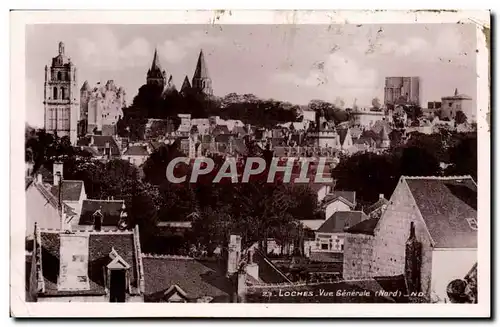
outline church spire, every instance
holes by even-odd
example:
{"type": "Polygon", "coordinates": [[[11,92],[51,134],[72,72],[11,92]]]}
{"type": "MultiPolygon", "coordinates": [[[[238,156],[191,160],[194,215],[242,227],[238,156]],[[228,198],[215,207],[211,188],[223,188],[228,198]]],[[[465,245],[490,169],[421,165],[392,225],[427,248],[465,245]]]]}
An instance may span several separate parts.
{"type": "Polygon", "coordinates": [[[155,47],[155,50],[152,63],[150,68],[147,73],[147,84],[153,84],[158,85],[162,88],[164,88],[167,81],[166,80],[166,73],[162,68],[159,60],[158,53],[157,49],[155,47]]]}
{"type": "Polygon", "coordinates": [[[205,62],[203,50],[200,50],[200,51],[195,72],[193,78],[193,79],[198,78],[203,79],[207,79],[211,78],[209,76],[207,67],[205,62]]]}
{"type": "Polygon", "coordinates": [[[213,95],[212,86],[212,82],[210,78],[204,56],[203,50],[200,51],[195,71],[192,81],[192,88],[198,92],[203,93],[207,95],[213,95]]]}
{"type": "Polygon", "coordinates": [[[455,90],[454,95],[457,96],[458,94],[458,90],[456,87],[455,90]]]}
{"type": "Polygon", "coordinates": [[[185,78],[181,87],[180,93],[184,95],[190,92],[191,88],[191,85],[187,76],[185,76],[185,78]]]}
{"type": "Polygon", "coordinates": [[[151,71],[159,70],[160,72],[162,71],[158,56],[157,49],[156,47],[155,50],[154,55],[152,63],[150,70],[151,71]]]}

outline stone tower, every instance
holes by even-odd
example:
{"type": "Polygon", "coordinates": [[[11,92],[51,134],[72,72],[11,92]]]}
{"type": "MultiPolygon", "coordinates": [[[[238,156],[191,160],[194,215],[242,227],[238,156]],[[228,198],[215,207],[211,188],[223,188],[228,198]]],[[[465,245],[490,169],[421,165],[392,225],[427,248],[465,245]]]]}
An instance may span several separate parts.
{"type": "Polygon", "coordinates": [[[46,132],[55,133],[58,137],[69,136],[71,144],[76,144],[77,139],[78,121],[80,118],[80,112],[76,72],[76,68],[70,60],[65,54],[65,47],[63,42],[60,42],[57,56],[53,58],[50,68],[45,65],[44,102],[44,124],[46,132]]]}
{"type": "Polygon", "coordinates": [[[147,74],[147,84],[158,85],[160,86],[163,91],[167,81],[166,78],[166,74],[165,70],[162,69],[160,63],[158,56],[157,49],[155,49],[154,55],[151,67],[148,71],[147,74]]]}
{"type": "Polygon", "coordinates": [[[195,92],[202,93],[206,95],[213,95],[212,85],[212,81],[209,75],[204,56],[203,50],[200,50],[200,52],[195,71],[192,81],[192,87],[195,92]]]}

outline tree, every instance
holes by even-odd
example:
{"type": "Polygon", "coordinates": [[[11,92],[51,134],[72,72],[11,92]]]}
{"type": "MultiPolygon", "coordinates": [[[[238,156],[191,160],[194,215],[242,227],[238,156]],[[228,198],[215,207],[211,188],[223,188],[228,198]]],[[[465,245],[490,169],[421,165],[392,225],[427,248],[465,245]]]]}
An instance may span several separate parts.
{"type": "Polygon", "coordinates": [[[372,100],[372,104],[373,108],[378,110],[379,109],[382,107],[379,97],[378,99],[377,97],[372,100]]]}
{"type": "Polygon", "coordinates": [[[466,115],[463,111],[459,110],[461,111],[457,111],[455,118],[456,125],[457,124],[462,124],[467,122],[468,120],[467,116],[466,115]]]}

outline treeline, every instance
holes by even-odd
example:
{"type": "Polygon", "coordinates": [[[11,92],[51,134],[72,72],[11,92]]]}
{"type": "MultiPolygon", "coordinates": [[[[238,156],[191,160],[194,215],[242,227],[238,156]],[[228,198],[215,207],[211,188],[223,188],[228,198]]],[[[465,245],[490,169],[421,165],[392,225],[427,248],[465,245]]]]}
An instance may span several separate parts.
{"type": "Polygon", "coordinates": [[[412,133],[410,138],[406,143],[397,144],[387,151],[381,154],[371,153],[357,153],[351,156],[341,158],[340,162],[331,173],[336,182],[337,189],[356,191],[357,199],[361,206],[367,206],[377,201],[379,194],[383,193],[387,199],[391,196],[400,177],[404,176],[433,176],[470,175],[477,181],[477,133],[456,133],[444,129],[439,133],[429,135],[418,133],[412,133]]]}

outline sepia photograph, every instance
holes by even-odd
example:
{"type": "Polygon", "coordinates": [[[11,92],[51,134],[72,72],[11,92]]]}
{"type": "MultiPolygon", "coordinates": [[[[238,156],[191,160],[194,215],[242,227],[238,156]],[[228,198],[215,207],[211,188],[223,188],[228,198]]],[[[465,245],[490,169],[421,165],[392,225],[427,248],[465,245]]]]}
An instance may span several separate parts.
{"type": "MultiPolygon", "coordinates": [[[[355,11],[338,14],[345,19],[327,21],[324,13],[306,12],[293,24],[275,14],[252,23],[255,12],[206,12],[213,22],[187,12],[168,15],[132,20],[135,14],[104,12],[87,19],[90,13],[18,12],[12,19],[18,37],[10,51],[18,54],[12,83],[19,107],[11,107],[18,133],[12,136],[12,184],[12,205],[21,207],[11,215],[11,277],[19,287],[11,288],[11,301],[21,301],[13,316],[83,314],[78,303],[95,303],[84,312],[86,316],[102,316],[104,303],[137,303],[168,316],[212,316],[210,306],[190,312],[167,309],[198,304],[238,304],[236,311],[220,309],[219,316],[245,316],[245,306],[256,305],[254,317],[278,304],[299,304],[321,310],[327,316],[344,314],[336,305],[359,304],[358,312],[372,313],[375,305],[394,304],[376,313],[380,316],[404,315],[404,310],[435,316],[434,306],[449,316],[489,314],[490,299],[489,30],[489,12],[422,13],[388,12],[357,15],[355,11]],[[69,311],[38,309],[53,302],[67,303],[69,311]],[[467,311],[455,304],[471,305],[467,311]],[[332,304],[329,310],[317,304],[332,304]]],[[[300,308],[281,306],[281,315],[300,316],[300,308]]],[[[123,304],[122,310],[139,317],[148,313],[123,304]]]]}

